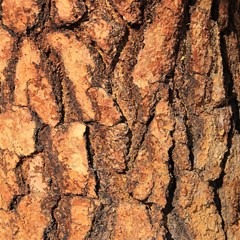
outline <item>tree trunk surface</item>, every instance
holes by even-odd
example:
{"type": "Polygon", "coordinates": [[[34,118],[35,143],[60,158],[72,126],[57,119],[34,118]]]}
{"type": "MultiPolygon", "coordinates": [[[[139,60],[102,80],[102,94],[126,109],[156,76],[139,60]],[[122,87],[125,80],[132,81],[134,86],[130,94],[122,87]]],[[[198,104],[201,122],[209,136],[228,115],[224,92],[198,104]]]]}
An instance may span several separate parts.
{"type": "Polygon", "coordinates": [[[240,0],[143,0],[0,0],[0,41],[0,240],[144,240],[240,240],[240,121],[239,116],[240,94],[240,0]]]}

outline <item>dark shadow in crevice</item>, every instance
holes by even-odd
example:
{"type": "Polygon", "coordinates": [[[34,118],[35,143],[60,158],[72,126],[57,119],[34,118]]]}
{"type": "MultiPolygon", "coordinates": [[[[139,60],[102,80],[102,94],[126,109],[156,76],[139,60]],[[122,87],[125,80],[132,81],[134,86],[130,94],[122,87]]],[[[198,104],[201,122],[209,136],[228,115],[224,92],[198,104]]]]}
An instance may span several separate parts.
{"type": "Polygon", "coordinates": [[[56,31],[56,29],[63,30],[69,30],[74,31],[76,29],[80,29],[80,25],[84,22],[86,22],[90,19],[89,18],[88,10],[86,10],[82,17],[77,21],[72,23],[67,24],[59,26],[60,27],[55,26],[53,27],[56,31]]]}
{"type": "Polygon", "coordinates": [[[225,152],[223,159],[220,165],[220,166],[222,170],[220,175],[217,179],[213,181],[209,181],[209,185],[212,187],[214,194],[214,202],[220,216],[222,221],[222,228],[225,234],[225,239],[227,239],[227,236],[225,230],[225,222],[222,216],[222,207],[221,200],[218,194],[218,189],[220,189],[221,188],[223,184],[223,180],[225,175],[225,168],[228,158],[229,158],[232,144],[233,133],[234,133],[233,129],[233,125],[232,124],[231,129],[228,134],[228,138],[227,147],[228,148],[227,152],[225,152]]]}
{"type": "Polygon", "coordinates": [[[197,0],[189,0],[189,4],[190,6],[194,6],[196,4],[197,0]]]}
{"type": "Polygon", "coordinates": [[[53,60],[49,60],[51,59],[55,59],[50,57],[53,56],[57,56],[56,52],[52,49],[49,48],[46,52],[41,52],[42,56],[41,57],[44,62],[44,66],[43,69],[46,74],[48,77],[49,82],[51,85],[54,97],[54,99],[58,107],[58,111],[60,119],[57,125],[58,126],[64,123],[65,117],[65,107],[63,101],[63,81],[62,70],[60,65],[58,65],[59,61],[56,57],[56,62],[53,60]]]}
{"type": "Polygon", "coordinates": [[[212,0],[211,13],[211,19],[215,21],[217,21],[219,17],[219,8],[220,0],[212,0]]]}
{"type": "Polygon", "coordinates": [[[18,208],[17,207],[21,200],[25,195],[15,195],[12,200],[10,204],[9,203],[9,207],[8,210],[10,211],[14,211],[18,208]]]}
{"type": "Polygon", "coordinates": [[[226,30],[220,34],[220,46],[222,58],[223,66],[224,85],[226,97],[227,105],[231,107],[232,112],[231,123],[231,128],[228,134],[227,150],[224,155],[223,159],[220,165],[222,170],[219,177],[215,180],[208,183],[213,188],[214,196],[214,201],[219,214],[222,220],[222,227],[224,231],[225,235],[225,239],[227,239],[225,228],[225,224],[224,220],[222,216],[222,209],[221,200],[218,194],[218,190],[222,187],[225,174],[225,167],[228,159],[230,155],[232,144],[232,139],[235,131],[240,132],[240,126],[239,109],[238,105],[237,96],[234,90],[234,82],[232,74],[229,67],[229,61],[228,57],[226,44],[224,36],[229,34],[232,31],[234,31],[234,26],[230,24],[226,30]]]}
{"type": "Polygon", "coordinates": [[[37,36],[42,33],[43,30],[45,26],[45,24],[48,20],[50,15],[51,1],[52,0],[39,0],[38,3],[40,11],[39,12],[38,16],[34,25],[30,27],[27,27],[26,31],[26,35],[29,35],[27,36],[34,34],[32,35],[37,36]],[[40,28],[40,32],[39,30],[40,28]]]}
{"type": "Polygon", "coordinates": [[[43,235],[43,240],[52,240],[52,237],[50,237],[54,234],[55,235],[57,231],[58,225],[58,224],[54,216],[54,212],[56,208],[57,210],[60,201],[61,199],[60,195],[55,198],[55,203],[51,209],[51,221],[49,225],[45,229],[43,235]]]}
{"type": "Polygon", "coordinates": [[[85,134],[86,144],[87,153],[88,157],[88,161],[89,167],[93,170],[95,178],[96,183],[95,188],[96,195],[98,196],[100,189],[101,186],[100,181],[100,176],[99,178],[98,173],[94,165],[94,157],[93,159],[94,154],[93,149],[91,144],[90,135],[90,130],[89,126],[87,126],[85,134]]]}
{"type": "Polygon", "coordinates": [[[128,41],[129,35],[129,30],[127,26],[125,32],[125,33],[120,42],[118,45],[116,54],[113,59],[111,65],[112,73],[114,70],[116,65],[119,61],[119,56],[120,58],[121,53],[126,45],[128,41]]]}
{"type": "Polygon", "coordinates": [[[2,14],[3,10],[2,12],[2,6],[3,0],[0,0],[0,21],[2,21],[2,14]]]}
{"type": "Polygon", "coordinates": [[[184,124],[186,128],[187,142],[187,144],[189,152],[189,160],[191,164],[191,170],[195,169],[194,168],[195,159],[193,151],[193,145],[194,147],[193,140],[194,138],[192,132],[191,133],[191,128],[188,124],[188,118],[186,114],[185,116],[185,122],[184,124]]]}
{"type": "MultiPolygon", "coordinates": [[[[176,187],[176,177],[174,174],[174,162],[172,157],[173,155],[173,151],[175,147],[175,142],[173,139],[173,143],[171,147],[168,152],[169,157],[168,166],[168,170],[170,174],[171,178],[170,182],[168,186],[167,192],[168,192],[167,202],[165,207],[162,211],[163,215],[163,218],[164,226],[167,232],[165,236],[166,239],[169,240],[173,240],[172,234],[170,232],[168,228],[168,223],[167,225],[168,220],[168,216],[172,211],[174,209],[173,205],[173,201],[175,193],[176,187]]],[[[173,138],[173,131],[171,134],[173,138]]]]}
{"type": "Polygon", "coordinates": [[[224,38],[224,34],[222,33],[220,36],[220,43],[221,51],[223,62],[223,69],[224,81],[224,85],[227,101],[229,106],[230,105],[231,107],[233,116],[232,119],[234,125],[235,131],[236,129],[239,133],[240,131],[240,123],[239,108],[237,98],[236,92],[235,94],[234,89],[234,82],[232,74],[229,68],[229,62],[228,58],[227,51],[226,43],[224,38]]]}

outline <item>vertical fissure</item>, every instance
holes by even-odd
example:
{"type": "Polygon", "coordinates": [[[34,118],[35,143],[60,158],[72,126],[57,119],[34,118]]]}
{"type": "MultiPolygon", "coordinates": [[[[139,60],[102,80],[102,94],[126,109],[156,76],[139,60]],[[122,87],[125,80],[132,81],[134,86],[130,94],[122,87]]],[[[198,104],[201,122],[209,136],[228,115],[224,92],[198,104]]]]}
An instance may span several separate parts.
{"type": "Polygon", "coordinates": [[[232,119],[234,127],[234,129],[240,132],[240,125],[239,108],[237,99],[237,95],[234,91],[234,82],[232,74],[229,68],[229,63],[228,59],[226,43],[224,37],[225,35],[223,31],[220,36],[220,44],[222,59],[223,65],[224,85],[227,101],[231,108],[233,116],[232,119]]]}
{"type": "Polygon", "coordinates": [[[60,119],[57,125],[60,125],[64,123],[65,117],[65,108],[63,100],[63,77],[61,73],[62,71],[61,66],[52,60],[50,59],[56,59],[54,58],[55,57],[51,58],[52,53],[51,49],[47,49],[49,50],[43,54],[43,60],[45,60],[44,68],[46,69],[46,73],[49,75],[49,79],[52,87],[56,103],[58,107],[58,111],[60,115],[60,119]]]}
{"type": "Polygon", "coordinates": [[[23,162],[24,164],[25,157],[20,157],[19,161],[16,166],[15,169],[15,173],[17,181],[17,183],[19,187],[21,194],[17,195],[14,195],[11,202],[10,203],[8,209],[9,207],[9,211],[16,211],[18,206],[18,205],[22,199],[22,198],[28,194],[29,194],[30,190],[28,185],[26,184],[23,173],[22,168],[23,162]]]}
{"type": "Polygon", "coordinates": [[[171,178],[169,183],[167,193],[168,191],[167,202],[165,208],[162,210],[163,214],[163,220],[164,226],[167,232],[166,233],[165,238],[168,240],[173,240],[173,238],[171,233],[169,230],[167,222],[168,222],[168,216],[172,211],[174,209],[173,205],[173,201],[175,193],[177,181],[176,177],[174,173],[174,168],[173,153],[175,146],[175,142],[173,138],[173,136],[175,129],[175,125],[174,128],[171,132],[170,134],[173,140],[172,141],[172,145],[168,152],[169,159],[168,162],[168,170],[171,178]]]}
{"type": "MultiPolygon", "coordinates": [[[[166,233],[165,238],[168,240],[174,240],[172,235],[168,227],[168,217],[174,208],[173,203],[175,192],[177,185],[177,178],[175,175],[174,171],[174,167],[173,152],[175,148],[174,131],[175,133],[175,123],[173,129],[170,134],[172,138],[172,145],[168,152],[169,159],[168,164],[168,170],[171,176],[171,178],[170,182],[168,186],[168,192],[167,203],[164,209],[162,210],[163,214],[163,218],[164,226],[167,232],[166,233]]],[[[177,65],[177,59],[179,58],[180,48],[182,42],[186,37],[188,29],[189,31],[190,11],[190,6],[196,3],[192,1],[186,1],[184,4],[184,16],[180,25],[179,24],[180,31],[178,34],[178,41],[175,47],[175,57],[174,61],[175,61],[174,67],[172,70],[172,74],[171,79],[173,79],[171,85],[170,83],[169,92],[169,102],[173,110],[175,86],[174,85],[174,78],[177,65]]],[[[192,166],[193,166],[193,154],[191,155],[192,151],[190,151],[190,155],[189,156],[192,166]]],[[[191,138],[188,138],[189,143],[192,144],[191,142],[191,138]]]]}
{"type": "Polygon", "coordinates": [[[57,209],[60,201],[61,200],[61,196],[59,195],[55,200],[55,204],[52,206],[51,211],[51,221],[49,225],[45,228],[43,235],[43,240],[50,240],[54,239],[50,236],[53,236],[57,238],[56,233],[58,228],[58,224],[56,218],[55,220],[54,213],[55,209],[57,209]]]}
{"type": "Polygon", "coordinates": [[[49,190],[48,194],[42,203],[42,208],[47,208],[50,213],[49,213],[51,220],[51,221],[46,227],[44,230],[44,235],[43,233],[44,240],[48,240],[53,239],[52,236],[56,237],[58,228],[58,224],[54,214],[55,209],[57,209],[60,201],[62,197],[61,195],[60,188],[60,184],[59,179],[61,179],[61,173],[59,168],[59,164],[57,156],[55,156],[52,144],[51,133],[50,127],[48,125],[41,133],[40,139],[41,139],[44,149],[44,153],[46,154],[45,165],[51,170],[48,172],[49,176],[49,186],[50,190],[49,190]]]}
{"type": "Polygon", "coordinates": [[[113,59],[111,65],[111,72],[113,73],[116,66],[119,60],[120,54],[121,56],[121,53],[125,47],[129,39],[129,33],[130,35],[129,30],[127,26],[126,27],[125,33],[120,42],[117,48],[117,50],[116,54],[113,59]]]}
{"type": "Polygon", "coordinates": [[[86,146],[88,158],[89,167],[93,170],[95,178],[96,183],[95,188],[96,195],[98,196],[100,189],[101,185],[100,182],[100,178],[96,169],[94,165],[94,154],[93,149],[91,144],[90,133],[90,128],[91,127],[87,126],[85,134],[86,144],[86,146]]]}
{"type": "Polygon", "coordinates": [[[2,21],[2,4],[3,0],[0,0],[0,21],[2,21]]]}
{"type": "MultiPolygon", "coordinates": [[[[229,130],[227,144],[227,150],[224,155],[223,159],[220,165],[222,170],[219,177],[216,180],[208,182],[213,189],[214,195],[214,201],[217,209],[222,221],[222,227],[225,235],[225,239],[227,239],[227,235],[225,227],[225,223],[224,219],[222,215],[222,205],[221,200],[217,191],[223,186],[223,182],[225,174],[225,167],[231,152],[232,143],[232,139],[235,131],[240,132],[240,125],[239,110],[237,98],[237,94],[234,91],[234,82],[232,74],[229,67],[229,62],[228,58],[226,42],[224,38],[232,31],[234,31],[233,24],[230,23],[226,29],[220,33],[220,47],[222,59],[223,68],[224,84],[226,99],[226,103],[230,106],[232,111],[231,124],[231,129],[229,130]]],[[[219,15],[215,15],[215,19],[216,21],[219,15]]]]}
{"type": "Polygon", "coordinates": [[[222,206],[220,196],[219,198],[218,190],[222,187],[225,174],[225,168],[228,158],[229,158],[232,145],[232,140],[234,132],[234,131],[233,124],[228,134],[227,150],[224,155],[222,162],[221,162],[220,166],[222,170],[219,177],[215,180],[214,181],[210,181],[209,183],[213,190],[214,194],[214,202],[221,218],[222,224],[222,228],[224,232],[225,236],[225,239],[227,239],[227,235],[225,229],[225,223],[224,219],[222,215],[222,206]]]}
{"type": "Polygon", "coordinates": [[[38,36],[43,30],[45,26],[45,24],[48,20],[50,15],[51,1],[52,0],[38,0],[38,5],[40,6],[40,10],[38,16],[34,25],[30,27],[27,27],[26,32],[26,34],[27,36],[32,35],[38,36]],[[41,29],[41,31],[38,30],[41,29]]]}
{"type": "Polygon", "coordinates": [[[212,20],[217,21],[219,16],[219,8],[220,0],[212,0],[211,12],[211,16],[212,20]]]}
{"type": "MultiPolygon", "coordinates": [[[[3,101],[0,103],[6,105],[5,101],[9,100],[9,103],[13,103],[14,101],[15,82],[16,70],[16,68],[18,60],[18,54],[20,47],[21,41],[22,43],[22,38],[18,37],[14,39],[16,40],[15,41],[13,47],[13,52],[17,52],[17,54],[12,56],[8,63],[8,65],[5,70],[6,75],[6,79],[5,81],[8,86],[9,89],[9,93],[6,100],[4,95],[4,97],[3,101]]],[[[13,34],[7,29],[8,32],[13,36],[15,35],[13,34]]]]}
{"type": "Polygon", "coordinates": [[[189,0],[189,4],[190,6],[194,6],[196,4],[197,0],[189,0]]]}
{"type": "Polygon", "coordinates": [[[188,124],[188,118],[186,114],[185,116],[185,120],[184,118],[185,122],[186,131],[187,139],[187,144],[189,152],[189,159],[191,166],[191,170],[195,169],[194,168],[195,159],[194,155],[194,151],[193,146],[194,148],[193,141],[193,137],[190,126],[188,124]]]}

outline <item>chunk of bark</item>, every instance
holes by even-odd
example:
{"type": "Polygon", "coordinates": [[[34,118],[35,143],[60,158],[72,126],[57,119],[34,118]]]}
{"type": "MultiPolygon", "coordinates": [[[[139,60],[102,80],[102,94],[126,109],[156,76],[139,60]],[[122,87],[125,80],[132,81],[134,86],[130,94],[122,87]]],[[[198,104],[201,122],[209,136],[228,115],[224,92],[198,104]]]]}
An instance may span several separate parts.
{"type": "Polygon", "coordinates": [[[25,156],[29,155],[35,151],[35,143],[34,136],[36,125],[36,123],[32,120],[32,116],[30,112],[27,108],[14,107],[5,112],[0,114],[0,133],[1,131],[0,140],[0,146],[2,149],[6,149],[15,153],[20,156],[25,156]]]}
{"type": "MultiPolygon", "coordinates": [[[[86,194],[88,190],[88,183],[91,182],[94,178],[93,172],[89,169],[88,160],[88,153],[87,153],[85,136],[86,126],[80,123],[75,122],[68,125],[61,129],[52,131],[53,145],[54,151],[56,151],[62,172],[62,177],[61,181],[63,194],[86,194]]],[[[89,189],[90,192],[94,192],[94,189],[89,189]]],[[[92,183],[91,187],[95,187],[92,183]]]]}
{"type": "Polygon", "coordinates": [[[2,0],[3,24],[6,26],[10,29],[17,33],[25,33],[27,29],[32,27],[37,21],[38,15],[40,11],[40,8],[38,4],[38,1],[25,0],[21,1],[15,0],[4,0],[3,2],[2,0]]]}
{"type": "Polygon", "coordinates": [[[50,15],[53,22],[58,26],[64,25],[71,24],[76,22],[82,18],[86,10],[86,8],[84,2],[85,1],[71,0],[53,0],[51,4],[51,11],[50,15]]]}

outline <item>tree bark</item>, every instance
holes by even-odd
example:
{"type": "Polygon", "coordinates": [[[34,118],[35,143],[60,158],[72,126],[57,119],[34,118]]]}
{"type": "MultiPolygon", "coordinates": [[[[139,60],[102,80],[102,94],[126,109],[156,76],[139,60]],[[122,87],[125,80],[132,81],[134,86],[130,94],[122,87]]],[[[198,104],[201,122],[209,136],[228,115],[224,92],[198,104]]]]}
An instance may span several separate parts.
{"type": "Polygon", "coordinates": [[[183,240],[238,240],[240,236],[240,124],[239,113],[240,91],[240,0],[109,0],[105,1],[81,0],[2,0],[0,12],[0,221],[0,239],[30,240],[82,240],[162,240],[166,239],[183,240]]]}

